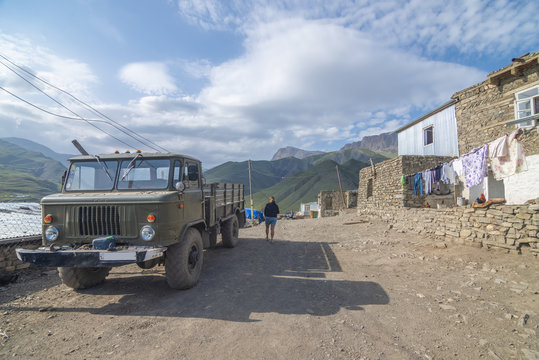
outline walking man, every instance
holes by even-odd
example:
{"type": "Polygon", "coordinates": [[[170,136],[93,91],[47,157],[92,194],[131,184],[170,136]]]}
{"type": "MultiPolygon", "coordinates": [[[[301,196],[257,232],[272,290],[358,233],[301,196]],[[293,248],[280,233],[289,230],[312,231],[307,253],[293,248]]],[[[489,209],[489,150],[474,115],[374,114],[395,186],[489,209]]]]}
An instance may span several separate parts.
{"type": "Polygon", "coordinates": [[[277,216],[279,212],[279,206],[275,203],[275,199],[272,195],[269,200],[264,209],[265,222],[266,226],[266,239],[268,242],[269,230],[271,225],[271,242],[273,242],[274,236],[274,232],[275,226],[277,222],[277,216]]]}

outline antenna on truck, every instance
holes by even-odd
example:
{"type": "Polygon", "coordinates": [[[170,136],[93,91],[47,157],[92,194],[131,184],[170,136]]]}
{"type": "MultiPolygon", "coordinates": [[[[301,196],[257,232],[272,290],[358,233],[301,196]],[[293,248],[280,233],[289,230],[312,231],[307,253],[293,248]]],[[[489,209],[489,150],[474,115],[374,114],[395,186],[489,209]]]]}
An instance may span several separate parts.
{"type": "Polygon", "coordinates": [[[89,154],[75,138],[73,141],[72,139],[72,143],[82,155],[89,155],[89,154]]]}

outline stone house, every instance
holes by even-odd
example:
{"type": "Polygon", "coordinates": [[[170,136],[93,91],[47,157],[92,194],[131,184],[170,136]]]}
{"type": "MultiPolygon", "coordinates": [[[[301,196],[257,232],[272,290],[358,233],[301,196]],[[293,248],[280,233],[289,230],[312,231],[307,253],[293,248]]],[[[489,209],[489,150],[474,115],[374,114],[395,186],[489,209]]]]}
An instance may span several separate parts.
{"type": "Polygon", "coordinates": [[[398,157],[361,170],[358,191],[358,206],[386,206],[423,207],[427,202],[431,206],[454,207],[456,196],[462,196],[472,201],[482,193],[488,198],[505,198],[509,204],[521,204],[528,200],[539,198],[539,135],[537,124],[539,117],[539,51],[513,59],[512,64],[489,74],[485,81],[455,93],[450,101],[425,115],[398,129],[398,157]],[[467,153],[473,149],[495,140],[521,126],[525,132],[521,143],[525,150],[528,170],[497,182],[491,175],[479,185],[468,189],[463,186],[449,187],[450,194],[443,196],[414,196],[413,192],[401,184],[401,176],[418,172],[467,153]]]}
{"type": "Polygon", "coordinates": [[[522,204],[528,200],[539,198],[539,130],[536,123],[539,118],[539,51],[514,58],[511,64],[489,74],[487,80],[456,93],[451,97],[456,100],[455,108],[458,132],[458,147],[462,155],[477,147],[490,142],[520,127],[525,131],[521,143],[525,152],[528,171],[517,174],[497,182],[491,175],[481,185],[467,189],[463,189],[463,196],[474,200],[480,193],[484,193],[487,198],[505,198],[508,204],[522,204]]]}
{"type": "Polygon", "coordinates": [[[341,192],[337,190],[326,190],[320,192],[318,196],[318,211],[320,217],[324,217],[335,216],[339,214],[341,210],[357,207],[357,191],[353,190],[345,191],[341,194],[341,192]]]}

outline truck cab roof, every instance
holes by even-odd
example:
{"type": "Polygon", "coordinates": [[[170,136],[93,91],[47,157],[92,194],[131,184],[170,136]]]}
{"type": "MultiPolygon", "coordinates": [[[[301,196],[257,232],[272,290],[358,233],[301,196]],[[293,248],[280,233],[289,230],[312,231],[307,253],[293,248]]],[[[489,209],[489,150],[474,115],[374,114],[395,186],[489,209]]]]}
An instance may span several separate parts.
{"type": "Polygon", "coordinates": [[[129,153],[112,153],[93,155],[82,155],[73,157],[68,160],[73,161],[82,161],[89,160],[87,161],[95,160],[95,156],[98,156],[100,160],[121,160],[132,159],[136,156],[140,154],[144,158],[148,159],[155,158],[180,158],[188,160],[195,161],[200,163],[200,160],[186,155],[175,153],[153,153],[131,152],[129,153]]]}

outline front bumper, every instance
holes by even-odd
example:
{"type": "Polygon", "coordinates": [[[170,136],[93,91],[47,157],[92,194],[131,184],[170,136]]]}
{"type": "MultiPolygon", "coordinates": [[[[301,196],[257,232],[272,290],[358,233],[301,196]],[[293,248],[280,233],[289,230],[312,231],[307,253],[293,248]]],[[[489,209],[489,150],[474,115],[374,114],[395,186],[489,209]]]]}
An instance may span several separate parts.
{"type": "Polygon", "coordinates": [[[52,267],[106,267],[119,266],[134,263],[142,262],[162,257],[167,247],[130,246],[113,250],[77,250],[67,247],[63,247],[59,249],[53,249],[42,247],[35,250],[24,249],[20,248],[16,249],[16,253],[19,260],[39,266],[52,267]]]}

